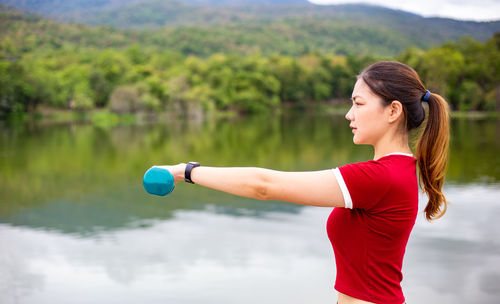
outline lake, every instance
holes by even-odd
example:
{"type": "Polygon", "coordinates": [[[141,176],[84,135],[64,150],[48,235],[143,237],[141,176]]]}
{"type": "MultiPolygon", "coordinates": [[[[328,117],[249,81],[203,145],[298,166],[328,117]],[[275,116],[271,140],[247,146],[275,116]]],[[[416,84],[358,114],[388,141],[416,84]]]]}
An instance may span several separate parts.
{"type": "MultiPolygon", "coordinates": [[[[353,145],[351,128],[343,115],[301,113],[296,114],[201,121],[178,120],[159,124],[147,123],[109,127],[98,127],[91,124],[0,123],[0,303],[336,303],[336,293],[333,289],[336,269],[332,249],[326,234],[326,221],[332,208],[308,207],[283,202],[246,199],[185,183],[178,183],[173,193],[165,197],[152,197],[142,189],[142,176],[149,167],[196,160],[207,166],[255,166],[287,171],[306,171],[333,168],[348,163],[373,159],[371,147],[353,145]]],[[[408,303],[500,303],[500,118],[475,119],[459,118],[451,121],[450,165],[444,191],[451,203],[444,218],[428,223],[421,212],[409,241],[404,262],[402,286],[408,303]]],[[[421,194],[419,207],[422,212],[426,203],[425,196],[421,194]]]]}

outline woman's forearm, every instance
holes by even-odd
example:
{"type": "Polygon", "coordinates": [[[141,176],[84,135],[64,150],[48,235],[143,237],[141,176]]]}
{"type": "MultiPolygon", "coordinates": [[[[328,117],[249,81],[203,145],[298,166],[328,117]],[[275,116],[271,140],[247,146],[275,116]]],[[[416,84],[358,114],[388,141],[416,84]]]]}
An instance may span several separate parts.
{"type": "Polygon", "coordinates": [[[250,167],[211,167],[201,166],[193,169],[191,173],[191,180],[196,184],[232,194],[257,199],[266,199],[266,176],[271,170],[262,168],[250,167]]]}

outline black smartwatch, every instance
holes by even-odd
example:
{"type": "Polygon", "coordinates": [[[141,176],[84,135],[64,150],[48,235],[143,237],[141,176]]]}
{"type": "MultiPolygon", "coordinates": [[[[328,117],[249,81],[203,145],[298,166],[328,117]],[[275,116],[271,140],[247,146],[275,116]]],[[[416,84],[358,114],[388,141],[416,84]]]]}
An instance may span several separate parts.
{"type": "Polygon", "coordinates": [[[198,162],[188,162],[186,166],[185,173],[185,181],[189,183],[194,184],[194,183],[191,179],[191,172],[193,168],[200,166],[200,163],[198,162]]]}

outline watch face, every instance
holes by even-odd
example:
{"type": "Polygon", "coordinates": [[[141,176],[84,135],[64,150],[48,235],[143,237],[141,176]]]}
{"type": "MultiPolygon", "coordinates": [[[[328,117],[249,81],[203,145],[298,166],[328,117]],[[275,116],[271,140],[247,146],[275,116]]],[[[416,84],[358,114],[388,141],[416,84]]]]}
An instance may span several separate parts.
{"type": "Polygon", "coordinates": [[[194,166],[198,166],[201,164],[198,162],[189,162],[189,164],[192,164],[194,166]]]}

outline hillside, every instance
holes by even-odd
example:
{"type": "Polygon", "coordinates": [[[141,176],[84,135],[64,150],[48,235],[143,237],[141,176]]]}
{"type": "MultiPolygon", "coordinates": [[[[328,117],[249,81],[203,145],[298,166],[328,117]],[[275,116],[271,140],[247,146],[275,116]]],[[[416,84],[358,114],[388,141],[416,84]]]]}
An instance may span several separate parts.
{"type": "MultiPolygon", "coordinates": [[[[10,42],[23,49],[30,45],[42,45],[47,41],[57,44],[70,43],[100,48],[109,46],[122,47],[135,42],[158,49],[169,49],[185,54],[208,56],[216,52],[247,54],[251,53],[297,55],[314,51],[326,53],[361,55],[395,56],[409,47],[428,48],[467,35],[479,41],[485,41],[500,29],[500,22],[468,22],[437,18],[424,18],[417,15],[375,6],[359,5],[345,5],[321,7],[313,5],[263,5],[243,6],[239,5],[218,7],[207,5],[193,9],[194,5],[177,1],[141,0],[125,0],[129,5],[116,7],[117,0],[75,1],[71,9],[75,9],[80,2],[85,3],[94,9],[98,3],[111,8],[101,10],[84,19],[90,24],[111,26],[106,28],[54,22],[38,16],[23,17],[22,13],[2,7],[1,36],[18,37],[10,42]]],[[[55,1],[38,1],[40,10],[55,1]]],[[[30,1],[25,0],[18,3],[28,5],[30,1]]],[[[80,19],[85,14],[81,10],[80,19]]]]}
{"type": "Polygon", "coordinates": [[[59,23],[36,15],[3,9],[0,13],[0,38],[2,38],[4,52],[10,49],[30,51],[37,48],[39,53],[47,47],[52,48],[68,47],[123,48],[135,43],[157,51],[167,49],[187,55],[191,54],[205,57],[218,52],[244,54],[261,53],[267,55],[276,53],[296,56],[313,51],[343,54],[392,56],[398,54],[409,46],[428,47],[429,41],[417,41],[408,36],[398,35],[387,28],[358,25],[348,20],[344,22],[320,21],[310,18],[291,18],[267,24],[255,23],[230,23],[225,25],[168,27],[161,29],[119,30],[115,28],[86,26],[81,24],[59,23]]]}
{"type": "MultiPolygon", "coordinates": [[[[0,4],[6,5],[27,11],[36,12],[48,15],[55,18],[64,18],[64,15],[88,15],[87,11],[94,11],[111,8],[120,9],[120,7],[131,3],[145,3],[145,0],[0,0],[0,4]]],[[[182,4],[192,4],[198,6],[227,6],[256,5],[294,5],[298,4],[305,5],[314,5],[305,0],[178,0],[182,4]]],[[[173,2],[167,0],[161,2],[173,2]]]]}
{"type": "Polygon", "coordinates": [[[124,48],[136,43],[154,51],[169,49],[187,55],[191,54],[205,57],[218,52],[241,54],[261,53],[266,54],[281,54],[298,56],[315,50],[324,53],[332,53],[362,55],[381,55],[386,56],[395,55],[410,45],[425,46],[404,36],[395,35],[386,29],[379,27],[360,26],[348,21],[341,24],[336,24],[329,21],[319,22],[313,19],[303,19],[291,18],[269,24],[249,23],[233,23],[221,26],[204,27],[200,26],[180,27],[168,27],[161,29],[123,30],[107,27],[95,27],[78,24],[59,23],[36,15],[22,13],[18,11],[4,8],[0,12],[0,49],[10,55],[25,51],[29,52],[36,49],[39,53],[46,49],[69,47],[78,48],[84,47],[97,48],[124,48]]]}
{"type": "Polygon", "coordinates": [[[104,25],[120,28],[158,28],[166,26],[188,26],[192,27],[225,26],[233,24],[271,25],[292,19],[319,27],[324,31],[330,32],[346,25],[358,26],[367,29],[382,29],[402,42],[401,36],[411,36],[407,38],[421,48],[439,44],[445,41],[456,40],[465,35],[484,42],[496,32],[500,31],[500,21],[492,22],[483,22],[461,21],[443,18],[427,18],[407,12],[369,5],[315,5],[304,0],[109,0],[0,0],[0,3],[45,15],[56,20],[94,25],[104,25]]]}

